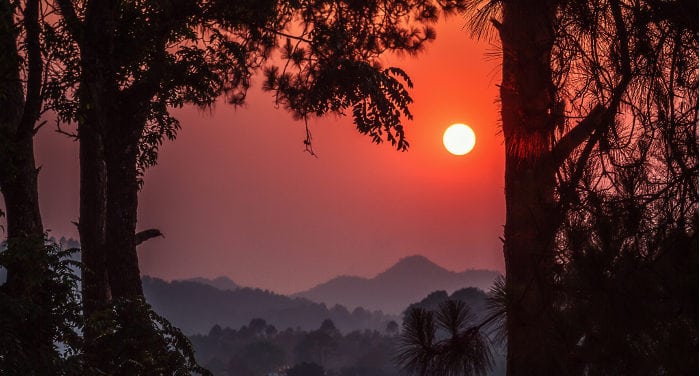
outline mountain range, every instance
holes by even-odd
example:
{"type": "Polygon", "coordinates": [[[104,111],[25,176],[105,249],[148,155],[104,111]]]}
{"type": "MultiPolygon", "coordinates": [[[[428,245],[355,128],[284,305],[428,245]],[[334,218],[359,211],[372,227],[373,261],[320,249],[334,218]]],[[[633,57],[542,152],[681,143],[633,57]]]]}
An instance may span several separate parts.
{"type": "Polygon", "coordinates": [[[497,271],[485,270],[467,270],[460,272],[450,271],[437,265],[423,256],[416,255],[403,258],[394,265],[385,271],[372,278],[365,278],[353,276],[342,276],[334,278],[309,290],[292,295],[294,297],[302,297],[317,302],[321,302],[329,305],[340,304],[351,309],[355,307],[363,307],[370,310],[378,310],[390,314],[399,314],[411,303],[418,301],[430,293],[437,290],[444,290],[449,293],[468,287],[475,287],[488,292],[493,283],[499,275],[497,271]]]}
{"type": "Polygon", "coordinates": [[[238,328],[249,323],[253,319],[260,318],[282,331],[288,328],[307,330],[315,330],[326,319],[331,319],[339,330],[345,332],[368,329],[384,329],[389,321],[399,318],[385,315],[380,312],[372,312],[359,308],[350,311],[339,305],[328,308],[325,304],[313,302],[303,298],[293,298],[263,290],[243,287],[233,290],[216,288],[206,283],[185,280],[168,282],[160,279],[144,276],[142,280],[144,293],[148,302],[156,312],[168,319],[172,324],[180,328],[187,335],[208,333],[211,328],[217,324],[222,327],[238,328]]]}

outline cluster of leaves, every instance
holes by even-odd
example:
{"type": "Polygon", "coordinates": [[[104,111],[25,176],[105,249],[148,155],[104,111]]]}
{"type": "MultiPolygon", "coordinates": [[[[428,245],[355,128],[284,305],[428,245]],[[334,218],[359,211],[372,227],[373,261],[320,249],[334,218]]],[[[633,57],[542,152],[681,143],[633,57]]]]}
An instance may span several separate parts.
{"type": "MultiPolygon", "coordinates": [[[[72,257],[76,249],[65,250],[56,244],[47,242],[42,252],[11,252],[4,249],[0,254],[0,267],[29,263],[33,265],[45,265],[49,267],[41,273],[33,273],[32,283],[40,286],[42,293],[39,301],[28,298],[17,298],[5,292],[6,284],[0,285],[0,363],[0,374],[45,375],[78,375],[81,340],[79,333],[82,323],[80,300],[78,289],[79,282],[75,272],[78,266],[72,257]],[[39,348],[32,349],[32,353],[23,353],[21,349],[27,348],[18,344],[34,339],[26,338],[27,334],[23,328],[31,327],[36,328],[37,324],[45,334],[41,338],[51,338],[53,342],[44,344],[39,348]]],[[[13,249],[19,249],[14,245],[13,249]]]]}
{"type": "Polygon", "coordinates": [[[98,334],[95,347],[111,349],[98,354],[105,357],[97,363],[108,369],[90,370],[84,370],[89,374],[140,375],[212,375],[209,371],[199,366],[195,360],[194,353],[189,340],[179,329],[173,326],[164,318],[155,313],[143,299],[114,301],[110,308],[97,314],[97,319],[90,321],[98,334]]]}
{"type": "Polygon", "coordinates": [[[281,64],[267,66],[263,89],[275,92],[277,101],[301,119],[311,115],[319,116],[329,113],[343,114],[349,108],[359,132],[370,136],[374,142],[388,141],[399,150],[404,150],[409,146],[401,123],[402,116],[411,120],[409,106],[412,101],[405,86],[412,87],[412,83],[404,71],[397,68],[382,68],[379,56],[388,51],[415,54],[436,36],[432,27],[441,13],[450,14],[464,10],[464,0],[439,1],[353,1],[341,2],[322,0],[291,2],[282,7],[281,13],[289,14],[290,20],[299,22],[278,35],[284,40],[280,44],[281,64]]]}

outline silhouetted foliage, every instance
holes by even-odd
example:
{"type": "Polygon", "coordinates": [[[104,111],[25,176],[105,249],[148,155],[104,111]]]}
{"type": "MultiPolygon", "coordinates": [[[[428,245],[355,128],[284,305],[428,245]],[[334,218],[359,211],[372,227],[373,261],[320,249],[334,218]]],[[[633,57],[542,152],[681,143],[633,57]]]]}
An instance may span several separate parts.
{"type": "Polygon", "coordinates": [[[29,281],[41,289],[42,293],[39,300],[29,297],[17,297],[6,293],[7,284],[0,285],[0,362],[0,375],[81,375],[79,356],[81,348],[81,340],[79,331],[82,325],[78,287],[79,282],[74,272],[77,266],[71,257],[76,249],[62,249],[54,243],[47,243],[42,254],[8,252],[4,250],[0,251],[0,267],[15,263],[27,263],[31,265],[47,265],[46,273],[29,281]],[[23,330],[30,325],[40,331],[39,338],[51,338],[51,346],[29,349],[21,344],[32,343],[37,332],[23,330]]]}
{"type": "Polygon", "coordinates": [[[116,300],[110,310],[100,312],[99,318],[91,322],[98,334],[96,346],[103,349],[110,349],[96,354],[101,357],[97,362],[88,363],[84,372],[90,374],[131,375],[210,375],[210,372],[197,364],[189,339],[165,319],[154,312],[144,300],[116,300]],[[100,364],[100,369],[89,368],[93,364],[100,364]]]}
{"type": "Polygon", "coordinates": [[[408,310],[404,320],[400,346],[397,360],[406,372],[422,376],[433,375],[486,375],[492,364],[492,356],[489,340],[481,330],[482,325],[477,322],[476,317],[464,302],[456,300],[447,300],[441,304],[437,312],[429,311],[422,308],[412,308],[408,310]]]}

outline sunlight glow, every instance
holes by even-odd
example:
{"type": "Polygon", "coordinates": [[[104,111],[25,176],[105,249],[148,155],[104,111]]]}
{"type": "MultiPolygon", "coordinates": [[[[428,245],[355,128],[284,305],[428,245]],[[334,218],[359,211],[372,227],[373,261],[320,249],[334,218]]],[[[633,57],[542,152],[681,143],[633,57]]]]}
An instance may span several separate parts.
{"type": "Polygon", "coordinates": [[[445,147],[451,154],[458,155],[464,155],[470,152],[475,147],[476,137],[474,131],[468,126],[464,124],[458,123],[452,125],[445,130],[443,137],[443,143],[445,147]]]}

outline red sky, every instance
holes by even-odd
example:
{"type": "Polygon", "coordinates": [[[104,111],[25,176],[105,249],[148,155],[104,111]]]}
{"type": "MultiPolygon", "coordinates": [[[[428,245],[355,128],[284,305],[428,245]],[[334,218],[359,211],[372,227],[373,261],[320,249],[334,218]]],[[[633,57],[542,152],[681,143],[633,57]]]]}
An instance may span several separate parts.
{"type": "MultiPolygon", "coordinates": [[[[247,106],[237,109],[222,103],[208,113],[191,108],[176,111],[183,127],[178,139],[163,146],[158,165],[147,172],[140,198],[139,229],[158,227],[166,235],[140,246],[139,254],[142,273],[167,279],[225,275],[240,284],[269,289],[282,293],[298,292],[340,274],[373,276],[406,255],[422,254],[448,269],[484,268],[504,270],[500,240],[504,218],[503,178],[504,166],[502,139],[498,133],[497,83],[501,81],[498,60],[486,57],[497,49],[486,42],[474,42],[462,28],[464,22],[459,16],[439,23],[437,40],[416,58],[391,58],[391,63],[405,69],[414,81],[414,120],[405,124],[411,147],[407,153],[396,152],[389,144],[375,145],[369,137],[357,134],[350,119],[332,117],[310,122],[317,159],[303,152],[304,125],[276,107],[270,94],[251,89],[247,106]],[[442,131],[455,121],[470,124],[477,134],[476,148],[464,157],[451,156],[441,144],[442,131]]],[[[75,226],[69,222],[77,220],[78,204],[77,144],[53,132],[47,124],[37,141],[37,159],[41,165],[40,190],[44,220],[52,235],[77,237],[75,226]]]]}

